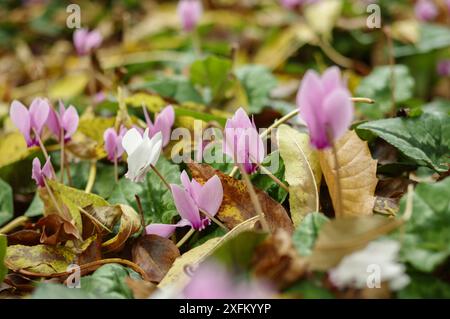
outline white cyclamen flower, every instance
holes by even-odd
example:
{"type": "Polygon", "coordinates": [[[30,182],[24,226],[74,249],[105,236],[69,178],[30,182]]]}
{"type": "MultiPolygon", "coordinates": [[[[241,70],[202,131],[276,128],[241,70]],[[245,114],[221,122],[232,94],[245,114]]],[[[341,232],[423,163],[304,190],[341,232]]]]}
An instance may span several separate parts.
{"type": "Polygon", "coordinates": [[[135,182],[142,182],[145,176],[151,168],[151,165],[155,165],[160,155],[162,147],[162,135],[160,131],[150,139],[148,134],[149,129],[147,128],[142,136],[134,127],[125,134],[122,140],[122,145],[128,155],[128,171],[125,176],[127,178],[135,182]]]}
{"type": "Polygon", "coordinates": [[[405,273],[405,266],[397,261],[398,253],[400,249],[400,245],[397,241],[391,240],[382,240],[372,242],[363,249],[343,258],[338,266],[329,271],[330,279],[338,288],[351,287],[361,289],[368,287],[368,280],[372,274],[374,267],[379,270],[380,282],[388,282],[391,290],[399,290],[408,285],[410,279],[405,273]]]}

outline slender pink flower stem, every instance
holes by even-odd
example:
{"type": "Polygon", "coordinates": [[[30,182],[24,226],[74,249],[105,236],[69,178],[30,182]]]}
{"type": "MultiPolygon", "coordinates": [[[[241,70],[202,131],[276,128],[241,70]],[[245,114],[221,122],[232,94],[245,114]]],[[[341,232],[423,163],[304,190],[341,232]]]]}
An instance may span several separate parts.
{"type": "Polygon", "coordinates": [[[177,242],[176,246],[179,248],[180,247],[195,233],[195,229],[193,228],[191,228],[181,240],[177,242]]]}
{"type": "Polygon", "coordinates": [[[44,177],[44,184],[51,199],[54,205],[61,217],[65,216],[65,215],[61,209],[55,197],[53,192],[48,184],[46,179],[44,177]]]}
{"type": "Polygon", "coordinates": [[[265,232],[270,232],[270,229],[259,201],[256,193],[249,177],[242,164],[238,164],[243,180],[247,187],[247,190],[250,196],[252,202],[256,211],[260,218],[260,220],[262,227],[265,232]]]}
{"type": "Polygon", "coordinates": [[[342,192],[342,188],[340,174],[340,169],[337,151],[333,138],[332,133],[330,129],[328,129],[327,132],[327,136],[329,141],[331,141],[331,150],[333,155],[334,161],[334,165],[336,185],[336,200],[335,214],[338,218],[343,216],[342,192]]]}
{"type": "Polygon", "coordinates": [[[61,129],[60,134],[60,141],[61,145],[60,154],[60,175],[61,173],[60,179],[61,183],[64,183],[64,176],[65,152],[65,146],[64,135],[64,131],[65,130],[61,129]]]}
{"type": "Polygon", "coordinates": [[[115,181],[117,184],[119,180],[118,175],[118,161],[117,154],[118,153],[114,152],[114,173],[115,181]]]}
{"type": "Polygon", "coordinates": [[[205,211],[201,209],[199,209],[202,214],[203,214],[215,223],[220,227],[226,231],[228,232],[229,230],[224,224],[214,217],[205,211]]]}

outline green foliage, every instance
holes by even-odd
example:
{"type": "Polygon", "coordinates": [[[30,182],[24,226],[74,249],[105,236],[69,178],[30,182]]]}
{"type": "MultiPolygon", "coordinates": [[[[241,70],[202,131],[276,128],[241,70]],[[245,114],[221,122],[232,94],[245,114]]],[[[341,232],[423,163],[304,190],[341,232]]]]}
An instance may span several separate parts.
{"type": "Polygon", "coordinates": [[[183,77],[165,77],[146,83],[139,87],[149,89],[162,96],[166,98],[171,98],[175,100],[180,103],[188,102],[192,102],[199,103],[203,104],[204,102],[202,97],[189,80],[183,77]]]}
{"type": "Polygon", "coordinates": [[[135,272],[130,269],[117,264],[108,264],[99,268],[91,276],[85,276],[81,278],[81,289],[72,289],[59,284],[47,283],[40,283],[32,296],[32,299],[133,299],[133,294],[130,288],[126,285],[125,280],[126,277],[132,277],[133,279],[140,280],[140,276],[135,272]]]}
{"type": "Polygon", "coordinates": [[[7,269],[5,265],[4,264],[4,258],[6,253],[7,245],[7,238],[3,235],[0,234],[0,283],[2,283],[4,278],[7,273],[7,269]]]}
{"type": "MultiPolygon", "coordinates": [[[[371,74],[364,78],[356,90],[356,95],[370,98],[375,100],[375,105],[359,105],[358,107],[364,115],[371,119],[376,119],[381,118],[392,109],[392,80],[392,68],[389,66],[379,66],[374,69],[371,74]]],[[[394,93],[396,103],[403,102],[411,98],[413,94],[414,84],[414,80],[411,76],[408,69],[405,65],[396,65],[394,69],[394,74],[395,88],[394,93]]]]}
{"type": "MultiPolygon", "coordinates": [[[[397,234],[402,242],[401,256],[403,260],[409,263],[417,269],[424,272],[430,272],[447,260],[450,255],[450,179],[448,178],[434,184],[419,184],[415,189],[413,201],[413,210],[412,215],[404,227],[404,230],[397,234]]],[[[401,211],[405,211],[406,201],[406,195],[401,199],[401,211]]]]}
{"type": "Polygon", "coordinates": [[[409,274],[411,280],[410,284],[403,289],[397,293],[397,297],[403,299],[450,299],[450,285],[429,274],[414,272],[409,274]]]}
{"type": "Polygon", "coordinates": [[[190,74],[190,78],[193,83],[210,89],[211,97],[210,101],[217,101],[225,92],[231,83],[230,74],[232,68],[232,64],[231,60],[217,57],[215,56],[210,56],[202,60],[197,60],[191,65],[190,74]]]}
{"type": "Polygon", "coordinates": [[[260,113],[265,106],[268,106],[270,93],[277,85],[277,81],[268,68],[260,65],[246,65],[236,70],[235,73],[237,77],[244,89],[246,94],[250,113],[260,113]]]}
{"type": "Polygon", "coordinates": [[[303,256],[307,256],[311,254],[315,243],[317,239],[322,226],[329,220],[324,214],[316,212],[306,215],[299,226],[295,231],[293,235],[293,243],[299,254],[303,256]]]}
{"type": "Polygon", "coordinates": [[[420,33],[419,42],[414,44],[400,45],[395,46],[395,57],[403,57],[413,55],[421,54],[431,52],[431,51],[448,47],[450,44],[450,29],[447,27],[434,24],[421,24],[420,29],[420,33]]]}
{"type": "Polygon", "coordinates": [[[377,135],[398,149],[405,155],[414,160],[420,165],[426,165],[440,172],[446,171],[449,168],[445,165],[450,163],[450,159],[447,154],[450,154],[450,123],[447,117],[441,117],[428,114],[424,114],[418,118],[399,118],[387,119],[364,123],[358,127],[358,130],[367,130],[377,135]]]}
{"type": "Polygon", "coordinates": [[[0,225],[2,225],[7,222],[12,218],[14,213],[13,210],[13,195],[11,186],[7,183],[1,179],[0,180],[0,225]]]}
{"type": "MultiPolygon", "coordinates": [[[[252,175],[252,182],[257,188],[266,192],[273,198],[280,203],[284,202],[288,194],[288,192],[282,188],[271,178],[267,174],[259,173],[252,175]]],[[[284,162],[280,156],[278,150],[270,154],[264,159],[263,166],[269,168],[271,164],[278,162],[277,168],[276,172],[273,172],[274,176],[278,178],[282,182],[286,184],[285,179],[284,181],[285,169],[284,162]]]]}

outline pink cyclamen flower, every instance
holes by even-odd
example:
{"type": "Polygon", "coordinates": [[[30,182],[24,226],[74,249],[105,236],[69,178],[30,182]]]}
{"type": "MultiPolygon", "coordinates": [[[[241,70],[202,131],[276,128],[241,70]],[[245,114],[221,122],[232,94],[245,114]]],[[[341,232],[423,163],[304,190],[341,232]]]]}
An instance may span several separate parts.
{"type": "Polygon", "coordinates": [[[321,76],[314,71],[308,71],[301,83],[297,96],[297,104],[300,111],[300,115],[306,123],[309,129],[311,144],[318,149],[323,149],[331,146],[333,141],[330,139],[338,139],[346,132],[352,121],[354,112],[354,106],[351,100],[351,95],[346,86],[345,82],[342,78],[340,70],[336,67],[331,67],[321,76]]]}
{"type": "Polygon", "coordinates": [[[28,147],[39,145],[38,141],[49,114],[50,107],[47,99],[39,98],[35,98],[31,104],[29,110],[20,102],[16,100],[12,102],[10,110],[10,116],[12,121],[22,134],[26,141],[28,147]]]}
{"type": "Polygon", "coordinates": [[[200,216],[200,211],[203,211],[214,217],[217,213],[223,199],[223,188],[219,177],[216,175],[212,177],[203,185],[199,184],[195,179],[190,180],[186,172],[187,171],[183,171],[180,177],[183,187],[173,184],[170,185],[177,210],[182,218],[180,222],[172,225],[168,224],[151,224],[146,227],[146,233],[158,235],[162,237],[169,237],[175,230],[178,227],[190,226],[196,230],[200,231],[210,224],[209,218],[200,216]]]}
{"type": "Polygon", "coordinates": [[[254,121],[250,119],[245,111],[241,108],[236,111],[236,112],[232,118],[227,121],[225,128],[225,134],[223,144],[223,152],[232,158],[233,158],[234,162],[239,164],[243,164],[245,171],[249,174],[254,173],[256,170],[258,165],[264,160],[265,154],[264,142],[258,133],[254,121]]]}
{"type": "Polygon", "coordinates": [[[180,0],[177,9],[178,15],[181,21],[182,27],[184,31],[189,32],[195,29],[202,15],[203,11],[202,4],[200,0],[180,0]]]}
{"type": "Polygon", "coordinates": [[[100,32],[96,30],[90,31],[87,29],[83,28],[75,31],[73,37],[73,42],[78,54],[82,56],[91,54],[93,50],[94,50],[101,46],[103,38],[100,32]]]}
{"type": "Polygon", "coordinates": [[[437,74],[443,77],[450,77],[450,60],[443,60],[439,62],[437,66],[437,74]]]}
{"type": "Polygon", "coordinates": [[[59,113],[52,108],[51,107],[47,121],[47,125],[50,130],[55,136],[60,141],[63,134],[65,142],[69,141],[72,136],[76,131],[78,127],[79,121],[79,116],[75,107],[71,105],[66,109],[62,101],[59,101],[59,113]]]}
{"type": "Polygon", "coordinates": [[[171,105],[167,105],[159,114],[155,116],[155,120],[154,125],[151,120],[146,108],[147,107],[143,107],[143,109],[147,125],[149,129],[149,137],[153,137],[156,133],[161,132],[163,139],[163,147],[169,143],[171,134],[171,130],[174,123],[175,117],[175,113],[173,108],[171,105]]]}
{"type": "Polygon", "coordinates": [[[253,280],[254,281],[238,280],[222,265],[216,262],[208,261],[199,266],[195,271],[189,283],[184,289],[182,294],[184,298],[191,299],[266,299],[271,298],[274,294],[274,290],[268,285],[259,281],[253,280]]]}
{"type": "Polygon", "coordinates": [[[104,133],[104,147],[108,155],[108,159],[113,162],[114,162],[120,159],[124,152],[124,149],[122,145],[122,140],[126,133],[127,133],[127,129],[123,126],[121,126],[118,134],[114,128],[108,128],[104,133]]]}
{"type": "Polygon", "coordinates": [[[445,0],[445,3],[447,7],[449,15],[450,13],[450,0],[445,0]]]}
{"type": "Polygon", "coordinates": [[[32,166],[32,177],[35,181],[38,187],[45,187],[45,179],[54,179],[55,177],[53,172],[54,172],[51,162],[49,157],[42,168],[41,169],[41,164],[39,159],[37,157],[33,159],[32,166]]]}
{"type": "Polygon", "coordinates": [[[418,19],[422,21],[430,21],[434,20],[437,16],[438,14],[438,10],[436,6],[432,1],[428,0],[419,0],[416,2],[415,9],[415,14],[418,19]]]}

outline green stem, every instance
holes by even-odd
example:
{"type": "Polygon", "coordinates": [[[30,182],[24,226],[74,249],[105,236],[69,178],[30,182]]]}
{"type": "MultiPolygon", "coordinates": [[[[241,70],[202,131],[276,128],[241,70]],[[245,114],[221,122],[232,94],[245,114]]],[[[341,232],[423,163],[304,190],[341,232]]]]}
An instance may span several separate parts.
{"type": "Polygon", "coordinates": [[[95,182],[97,170],[96,162],[95,160],[91,162],[90,168],[88,181],[85,190],[85,192],[89,194],[91,192],[95,182]]]}
{"type": "Polygon", "coordinates": [[[182,246],[190,237],[194,234],[195,230],[194,228],[191,228],[186,234],[176,245],[178,248],[182,246]]]}

